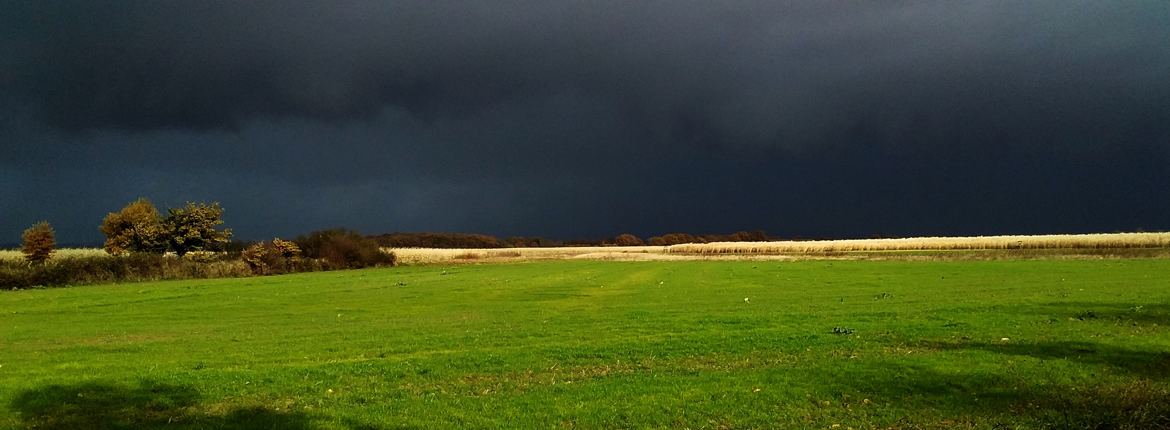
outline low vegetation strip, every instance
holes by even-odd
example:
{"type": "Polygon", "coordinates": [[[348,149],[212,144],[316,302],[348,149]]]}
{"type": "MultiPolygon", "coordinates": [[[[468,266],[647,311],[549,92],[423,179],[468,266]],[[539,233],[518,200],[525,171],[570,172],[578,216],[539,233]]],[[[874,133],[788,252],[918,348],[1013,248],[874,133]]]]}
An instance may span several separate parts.
{"type": "Polygon", "coordinates": [[[1129,259],[1096,261],[708,261],[658,262],[546,261],[523,264],[400,267],[232,279],[191,280],[4,292],[0,297],[0,429],[75,429],[156,428],[178,429],[597,428],[995,429],[1000,428],[1170,429],[1170,304],[1170,260],[1129,259]]]}
{"type": "Polygon", "coordinates": [[[1058,235],[1024,235],[957,237],[933,237],[845,240],[805,241],[737,242],[724,242],[674,245],[667,247],[667,253],[688,254],[811,254],[833,252],[879,251],[963,250],[1101,249],[1154,248],[1170,248],[1170,232],[1154,233],[1125,233],[1058,235]]]}

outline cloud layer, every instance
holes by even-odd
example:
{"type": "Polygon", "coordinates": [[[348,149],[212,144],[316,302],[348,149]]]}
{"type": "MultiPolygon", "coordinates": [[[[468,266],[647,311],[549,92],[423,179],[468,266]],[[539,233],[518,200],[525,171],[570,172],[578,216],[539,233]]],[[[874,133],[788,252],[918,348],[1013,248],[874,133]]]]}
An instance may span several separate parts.
{"type": "MultiPolygon", "coordinates": [[[[26,179],[34,171],[99,178],[77,205],[99,215],[144,192],[161,201],[206,198],[250,208],[239,221],[263,236],[343,222],[371,230],[430,229],[571,235],[751,228],[810,235],[1170,228],[1151,214],[1118,215],[1103,209],[1066,210],[1082,192],[1090,199],[1166,213],[1170,135],[1170,7],[1163,2],[859,2],[691,1],[499,2],[221,2],[14,2],[0,19],[0,146],[2,171],[22,187],[0,191],[5,200],[31,201],[0,221],[6,233],[55,206],[38,196],[71,189],[64,179],[42,183],[26,179]],[[317,214],[273,223],[259,207],[317,214]]],[[[85,241],[94,234],[84,222],[65,216],[65,230],[85,241]]]]}

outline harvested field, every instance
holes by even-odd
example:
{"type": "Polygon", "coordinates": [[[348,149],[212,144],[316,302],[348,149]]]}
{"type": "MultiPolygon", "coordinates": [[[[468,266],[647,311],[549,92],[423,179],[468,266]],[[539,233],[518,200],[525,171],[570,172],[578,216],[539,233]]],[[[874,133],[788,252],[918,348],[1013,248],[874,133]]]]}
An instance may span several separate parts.
{"type": "MultiPolygon", "coordinates": [[[[387,248],[386,250],[395,253],[398,262],[402,264],[426,264],[460,262],[491,262],[537,260],[558,260],[582,258],[587,259],[616,260],[634,260],[651,259],[655,255],[669,260],[672,256],[666,256],[666,247],[658,246],[636,246],[632,247],[564,247],[528,248],[459,249],[417,248],[387,248]]],[[[682,259],[680,256],[673,259],[682,259]]]]}
{"type": "Polygon", "coordinates": [[[1114,233],[1110,234],[984,236],[976,237],[941,237],[808,241],[722,242],[699,244],[683,244],[668,246],[466,249],[397,248],[388,250],[394,252],[401,264],[427,264],[569,259],[618,260],[642,261],[734,259],[779,260],[816,258],[845,259],[903,259],[908,260],[931,259],[979,260],[988,259],[1072,259],[1095,258],[1158,258],[1170,256],[1170,233],[1114,233]]]}
{"type": "Polygon", "coordinates": [[[667,252],[674,254],[812,254],[832,252],[879,251],[932,251],[1000,249],[1111,249],[1146,248],[1170,248],[1170,233],[1109,233],[1105,234],[1070,234],[1023,236],[924,237],[915,237],[895,239],[871,239],[753,242],[691,243],[667,247],[667,252]]]}
{"type": "MultiPolygon", "coordinates": [[[[56,258],[60,259],[65,258],[98,257],[109,256],[106,252],[99,248],[64,248],[55,250],[52,258],[56,258]]],[[[24,256],[19,249],[13,250],[0,250],[0,261],[11,260],[23,260],[24,256]]]]}

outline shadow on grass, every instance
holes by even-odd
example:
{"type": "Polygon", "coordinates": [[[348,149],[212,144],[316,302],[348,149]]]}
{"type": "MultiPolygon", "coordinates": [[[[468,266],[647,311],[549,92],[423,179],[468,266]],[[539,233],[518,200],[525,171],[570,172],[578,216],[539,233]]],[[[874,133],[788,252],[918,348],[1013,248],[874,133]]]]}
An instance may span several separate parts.
{"type": "Polygon", "coordinates": [[[260,408],[242,408],[229,410],[220,415],[210,415],[199,410],[199,393],[190,387],[143,381],[135,386],[109,383],[89,382],[72,385],[51,385],[19,393],[10,404],[11,409],[19,413],[25,428],[48,429],[222,429],[312,429],[308,416],[298,413],[280,413],[260,408]]]}
{"type": "Polygon", "coordinates": [[[1170,429],[1170,393],[1163,382],[1147,379],[1135,379],[1124,383],[1073,386],[1039,381],[1029,378],[987,373],[943,372],[916,366],[898,366],[879,373],[863,376],[855,375],[839,384],[858,390],[858,394],[913,410],[934,411],[927,415],[936,415],[938,422],[923,421],[923,417],[905,417],[892,424],[889,428],[984,428],[1005,429],[1028,428],[1057,429],[1170,429]]]}
{"type": "MultiPolygon", "coordinates": [[[[973,418],[997,428],[1031,427],[1063,429],[1170,429],[1170,387],[1165,383],[1170,376],[1170,352],[1133,349],[1111,345],[1082,342],[997,343],[925,341],[917,345],[939,351],[977,350],[1000,354],[1046,360],[1066,360],[1093,367],[1118,371],[1121,377],[1110,382],[1071,384],[1044,380],[1026,375],[990,373],[973,371],[942,372],[919,366],[896,366],[877,373],[858,375],[840,384],[852,387],[868,395],[880,396],[892,401],[916,403],[920,406],[947,411],[951,416],[973,418]]],[[[968,424],[960,421],[954,423],[958,427],[968,424]]]]}
{"type": "Polygon", "coordinates": [[[1136,304],[1075,301],[1061,302],[1034,305],[1022,306],[1011,309],[1015,312],[1035,314],[1048,316],[1053,321],[1075,320],[1085,322],[1092,322],[1140,326],[1151,325],[1170,325],[1170,305],[1155,303],[1136,304]]]}
{"type": "Polygon", "coordinates": [[[959,342],[921,342],[920,346],[943,351],[952,350],[975,349],[1007,355],[1024,356],[1047,360],[1057,359],[1068,360],[1090,365],[1103,366],[1127,372],[1147,378],[1162,379],[1170,377],[1170,352],[1138,350],[1096,343],[1063,341],[1064,342],[1010,343],[959,342]]]}

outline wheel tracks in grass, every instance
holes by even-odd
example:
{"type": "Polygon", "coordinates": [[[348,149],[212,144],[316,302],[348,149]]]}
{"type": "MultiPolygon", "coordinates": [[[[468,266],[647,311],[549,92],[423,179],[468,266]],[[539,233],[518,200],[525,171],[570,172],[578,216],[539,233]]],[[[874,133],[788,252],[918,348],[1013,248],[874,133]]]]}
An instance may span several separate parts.
{"type": "Polygon", "coordinates": [[[563,365],[557,362],[542,368],[500,373],[472,373],[449,379],[422,383],[410,382],[403,384],[400,388],[414,395],[437,393],[475,397],[487,396],[495,394],[516,394],[559,385],[581,384],[612,377],[624,377],[641,374],[657,374],[680,375],[701,372],[715,372],[728,373],[740,370],[796,366],[801,358],[793,354],[770,352],[758,352],[741,356],[733,356],[722,354],[688,356],[675,359],[648,357],[631,361],[616,360],[612,362],[582,365],[563,365]]]}

